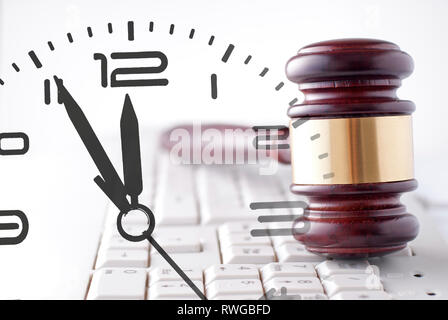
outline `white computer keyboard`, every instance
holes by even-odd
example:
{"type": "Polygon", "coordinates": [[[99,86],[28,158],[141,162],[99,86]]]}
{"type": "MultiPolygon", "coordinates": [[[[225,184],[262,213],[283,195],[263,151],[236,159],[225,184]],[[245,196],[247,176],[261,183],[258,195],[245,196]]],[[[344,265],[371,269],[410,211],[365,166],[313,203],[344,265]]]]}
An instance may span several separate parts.
{"type": "MultiPolygon", "coordinates": [[[[179,166],[173,165],[164,155],[156,161],[146,184],[152,186],[146,200],[154,211],[157,223],[154,237],[209,299],[249,300],[266,298],[293,299],[448,299],[448,277],[446,271],[448,264],[448,247],[436,232],[423,207],[413,196],[406,195],[405,203],[410,212],[418,216],[421,226],[420,236],[404,250],[383,258],[345,261],[328,260],[308,252],[303,246],[291,237],[251,237],[250,230],[254,228],[291,227],[291,222],[261,224],[256,221],[258,212],[249,210],[249,203],[259,201],[277,201],[301,199],[287,191],[290,183],[289,168],[283,167],[275,176],[260,176],[255,166],[179,166]]],[[[86,293],[86,299],[170,299],[183,300],[198,299],[196,295],[156,251],[151,249],[148,242],[132,243],[123,239],[116,229],[117,208],[109,207],[105,226],[92,272],[91,281],[86,293]]],[[[128,221],[136,230],[146,224],[146,218],[137,217],[128,221]]],[[[283,210],[272,210],[270,214],[285,214],[283,210]]]]}

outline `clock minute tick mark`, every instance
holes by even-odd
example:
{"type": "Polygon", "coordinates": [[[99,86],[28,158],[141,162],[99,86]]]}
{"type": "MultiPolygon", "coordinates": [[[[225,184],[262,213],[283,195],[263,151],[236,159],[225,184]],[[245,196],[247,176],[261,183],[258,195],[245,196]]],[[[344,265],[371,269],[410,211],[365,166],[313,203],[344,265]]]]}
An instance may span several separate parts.
{"type": "Polygon", "coordinates": [[[195,29],[191,29],[189,36],[189,39],[193,39],[195,33],[195,29]]]}
{"type": "Polygon", "coordinates": [[[276,91],[278,91],[284,86],[284,82],[280,82],[275,88],[276,91]]]}
{"type": "Polygon", "coordinates": [[[259,75],[260,77],[264,77],[267,73],[269,70],[269,68],[265,67],[259,75]]]}
{"type": "Polygon", "coordinates": [[[38,58],[35,52],[34,51],[30,51],[28,54],[31,59],[36,67],[38,69],[42,68],[42,64],[38,58]]]}
{"type": "Polygon", "coordinates": [[[46,105],[50,105],[51,104],[50,87],[50,81],[51,80],[47,79],[45,80],[44,81],[44,101],[46,105]]]}
{"type": "Polygon", "coordinates": [[[134,41],[134,23],[133,21],[129,21],[127,25],[128,29],[128,40],[130,41],[134,41]]]}
{"type": "Polygon", "coordinates": [[[229,45],[226,50],[226,53],[225,51],[223,58],[222,56],[222,60],[225,64],[227,62],[233,51],[235,47],[233,44],[229,44],[229,45]]]}
{"type": "Polygon", "coordinates": [[[330,173],[328,173],[323,175],[323,179],[330,179],[334,177],[336,175],[332,172],[330,173]]]}
{"type": "Polygon", "coordinates": [[[217,99],[218,94],[217,87],[217,76],[216,74],[212,74],[211,77],[211,95],[212,99],[217,99]]]}
{"type": "Polygon", "coordinates": [[[67,33],[67,38],[70,43],[73,43],[74,39],[73,41],[73,37],[71,33],[67,33]]]}
{"type": "MultiPolygon", "coordinates": [[[[44,101],[45,105],[50,105],[51,103],[51,82],[49,79],[45,79],[44,82],[44,101]]],[[[60,95],[58,89],[56,95],[57,99],[56,99],[58,104],[62,104],[62,95],[60,95]]],[[[63,80],[61,78],[60,80],[61,84],[63,84],[63,80]]]]}
{"type": "Polygon", "coordinates": [[[298,100],[299,99],[295,98],[289,102],[289,106],[293,106],[298,100]]]}
{"type": "Polygon", "coordinates": [[[18,67],[16,63],[12,63],[12,66],[16,72],[20,72],[20,68],[18,67]]]}
{"type": "Polygon", "coordinates": [[[308,119],[302,118],[298,118],[297,120],[292,123],[292,126],[295,128],[297,128],[308,121],[308,119]]]}

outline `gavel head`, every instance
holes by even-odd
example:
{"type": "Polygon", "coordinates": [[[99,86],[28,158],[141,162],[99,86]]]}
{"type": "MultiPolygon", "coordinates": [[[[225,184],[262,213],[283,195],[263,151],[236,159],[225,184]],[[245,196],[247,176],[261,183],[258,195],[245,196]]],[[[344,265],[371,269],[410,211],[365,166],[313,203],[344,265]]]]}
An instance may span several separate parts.
{"type": "Polygon", "coordinates": [[[341,258],[381,256],[404,248],[418,234],[418,222],[400,202],[401,194],[415,189],[417,185],[413,171],[412,124],[411,114],[415,108],[413,102],[400,100],[395,94],[403,79],[410,75],[413,69],[413,59],[393,43],[368,39],[344,39],[317,43],[304,47],[287,63],[286,72],[288,79],[298,84],[304,95],[303,103],[291,106],[288,111],[290,118],[291,160],[293,176],[292,193],[308,196],[309,204],[305,211],[304,219],[308,226],[305,233],[295,233],[296,239],[305,244],[309,251],[332,257],[341,258]]]}

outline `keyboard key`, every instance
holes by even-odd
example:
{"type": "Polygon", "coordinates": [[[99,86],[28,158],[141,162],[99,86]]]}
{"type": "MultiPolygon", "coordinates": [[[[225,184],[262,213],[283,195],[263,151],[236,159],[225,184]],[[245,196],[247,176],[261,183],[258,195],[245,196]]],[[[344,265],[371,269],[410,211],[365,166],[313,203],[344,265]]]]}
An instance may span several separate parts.
{"type": "MultiPolygon", "coordinates": [[[[212,265],[221,263],[219,247],[216,234],[216,228],[209,226],[191,226],[175,227],[169,226],[171,227],[159,227],[156,232],[155,238],[157,239],[157,235],[171,237],[190,235],[198,236],[200,243],[200,251],[198,252],[187,253],[183,252],[179,253],[171,253],[170,256],[181,268],[203,268],[212,265]]],[[[156,252],[151,253],[150,262],[151,267],[170,267],[170,266],[161,255],[156,252]]]]}
{"type": "Polygon", "coordinates": [[[360,260],[329,260],[321,263],[316,266],[316,269],[321,279],[324,279],[336,274],[373,274],[373,269],[368,261],[364,260],[358,261],[360,260]]]}
{"type": "Polygon", "coordinates": [[[325,258],[317,255],[306,250],[305,246],[298,244],[285,244],[276,249],[276,251],[279,262],[320,262],[325,260],[325,258]]]}
{"type": "MultiPolygon", "coordinates": [[[[162,248],[168,253],[191,253],[200,252],[201,248],[200,235],[196,234],[169,235],[163,235],[163,232],[160,237],[157,233],[154,237],[162,248]]],[[[151,254],[157,253],[156,249],[151,247],[151,254]]]]}
{"type": "Polygon", "coordinates": [[[247,264],[221,264],[217,265],[211,266],[205,270],[204,275],[205,275],[206,285],[207,285],[216,280],[235,279],[259,279],[259,271],[255,265],[247,264]]]}
{"type": "Polygon", "coordinates": [[[199,223],[199,211],[197,206],[197,202],[195,194],[194,170],[193,166],[185,165],[173,165],[167,155],[160,160],[160,177],[158,182],[156,200],[156,225],[194,225],[199,223]]]}
{"type": "Polygon", "coordinates": [[[231,296],[234,295],[254,295],[260,297],[263,295],[263,289],[260,280],[256,279],[226,279],[224,280],[216,280],[211,283],[207,287],[206,293],[208,298],[212,299],[216,296],[227,295],[231,296]]]}
{"type": "Polygon", "coordinates": [[[115,235],[113,236],[107,237],[103,237],[103,239],[101,245],[101,249],[104,250],[110,249],[121,250],[149,250],[149,241],[133,242],[129,241],[125,239],[120,235],[115,235]]]}
{"type": "Polygon", "coordinates": [[[87,298],[89,300],[112,300],[125,299],[142,300],[145,298],[146,276],[146,270],[142,269],[126,268],[122,269],[114,268],[108,268],[95,271],[93,275],[87,298]]]}
{"type": "Polygon", "coordinates": [[[270,246],[271,242],[269,238],[265,237],[254,237],[250,235],[236,234],[222,234],[224,235],[220,235],[220,239],[221,247],[236,246],[259,246],[257,245],[270,246]]]}
{"type": "Polygon", "coordinates": [[[148,265],[148,251],[144,250],[107,250],[99,252],[98,257],[96,264],[96,269],[108,267],[123,267],[146,268],[148,265]]]}
{"type": "Polygon", "coordinates": [[[250,231],[253,229],[265,229],[264,225],[260,224],[261,223],[247,222],[240,222],[238,223],[226,223],[220,226],[218,230],[219,232],[219,236],[222,237],[228,235],[239,235],[250,236],[250,231]]]}
{"type": "MultiPolygon", "coordinates": [[[[173,300],[195,300],[199,298],[193,290],[183,280],[181,281],[163,281],[157,282],[150,286],[148,290],[148,300],[158,300],[162,299],[173,300]]],[[[198,281],[192,281],[202,292],[203,290],[203,286],[202,282],[198,281]]]]}
{"type": "Polygon", "coordinates": [[[262,279],[265,284],[267,282],[273,278],[277,278],[286,277],[288,278],[293,277],[316,277],[316,274],[313,263],[271,263],[264,266],[261,270],[262,279]]]}
{"type": "Polygon", "coordinates": [[[275,261],[275,255],[272,246],[233,246],[231,247],[223,248],[222,255],[223,263],[228,264],[263,264],[275,261]]]}
{"type": "MultiPolygon", "coordinates": [[[[241,183],[243,191],[246,195],[246,198],[251,199],[251,202],[282,201],[287,201],[287,195],[283,191],[280,184],[280,181],[277,175],[259,175],[259,168],[253,168],[249,167],[244,169],[241,175],[241,183]]],[[[272,209],[264,210],[265,215],[266,213],[273,214],[277,213],[282,214],[290,214],[290,209],[285,209],[272,209]]]]}
{"type": "Polygon", "coordinates": [[[272,289],[276,290],[273,296],[277,296],[281,294],[281,289],[286,287],[286,295],[293,295],[307,293],[324,293],[320,280],[316,277],[287,277],[283,278],[274,278],[264,284],[265,290],[268,291],[272,289]]]}
{"type": "Polygon", "coordinates": [[[292,236],[274,236],[270,238],[274,247],[277,248],[283,245],[284,244],[301,244],[292,236]]]}
{"type": "Polygon", "coordinates": [[[355,274],[353,275],[334,275],[322,281],[324,287],[328,296],[332,297],[333,295],[343,291],[357,291],[380,290],[384,290],[380,280],[376,275],[355,274]]]}
{"type": "Polygon", "coordinates": [[[330,300],[391,300],[392,298],[389,294],[383,291],[344,291],[346,292],[341,292],[332,296],[330,300]]]}
{"type": "Polygon", "coordinates": [[[228,221],[238,221],[251,220],[255,221],[256,217],[251,211],[248,204],[243,198],[240,182],[239,171],[237,167],[229,166],[222,166],[218,167],[212,166],[202,167],[198,172],[198,183],[199,197],[201,205],[201,213],[202,223],[207,225],[211,224],[224,223],[228,221]]]}
{"type": "MultiPolygon", "coordinates": [[[[155,268],[151,268],[149,272],[149,281],[150,285],[160,281],[181,281],[183,280],[177,273],[173,268],[165,267],[157,267],[155,268]]],[[[188,268],[183,270],[188,277],[193,281],[198,281],[203,282],[203,277],[202,270],[199,268],[188,268]]]]}

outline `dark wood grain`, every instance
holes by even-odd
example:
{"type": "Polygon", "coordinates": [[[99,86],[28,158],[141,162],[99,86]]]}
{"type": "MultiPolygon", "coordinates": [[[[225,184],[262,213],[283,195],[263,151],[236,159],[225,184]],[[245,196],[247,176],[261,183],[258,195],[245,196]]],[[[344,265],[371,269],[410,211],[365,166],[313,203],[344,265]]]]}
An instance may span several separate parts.
{"type": "Polygon", "coordinates": [[[395,92],[401,86],[401,81],[413,72],[413,59],[394,44],[380,40],[364,39],[342,39],[316,43],[302,48],[297,55],[289,60],[286,67],[286,74],[289,80],[298,84],[304,95],[304,101],[289,108],[288,113],[289,117],[326,117],[387,115],[394,114],[410,114],[416,109],[412,101],[399,100],[395,92]]]}
{"type": "MultiPolygon", "coordinates": [[[[292,119],[305,117],[310,119],[319,118],[367,117],[375,116],[412,114],[416,106],[410,101],[399,100],[396,94],[402,80],[413,72],[413,59],[392,43],[379,40],[363,39],[344,39],[317,43],[302,48],[297,55],[289,60],[286,69],[287,78],[298,84],[300,90],[304,93],[304,101],[289,108],[288,114],[292,119]]],[[[381,256],[404,248],[406,244],[417,236],[419,230],[417,219],[409,213],[400,201],[400,194],[414,190],[417,186],[416,180],[379,183],[328,185],[291,185],[291,191],[296,194],[306,196],[310,202],[305,212],[305,221],[310,225],[303,234],[296,233],[294,238],[306,245],[308,250],[325,256],[339,258],[355,258],[381,256]]],[[[289,161],[288,154],[283,154],[281,158],[285,162],[289,161]]]]}
{"type": "Polygon", "coordinates": [[[404,248],[406,244],[417,236],[418,230],[418,223],[416,218],[407,212],[405,207],[400,203],[400,197],[402,193],[414,190],[417,186],[416,179],[398,182],[345,185],[291,185],[291,192],[307,196],[309,205],[305,212],[304,220],[311,225],[305,234],[295,234],[295,238],[307,245],[308,250],[328,256],[342,258],[380,256],[404,248]]]}

